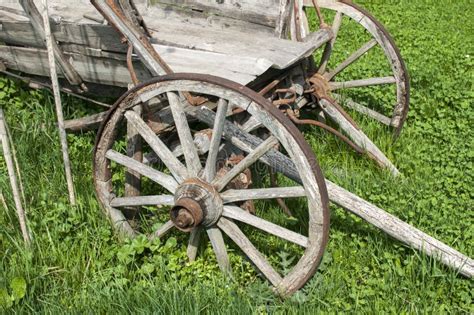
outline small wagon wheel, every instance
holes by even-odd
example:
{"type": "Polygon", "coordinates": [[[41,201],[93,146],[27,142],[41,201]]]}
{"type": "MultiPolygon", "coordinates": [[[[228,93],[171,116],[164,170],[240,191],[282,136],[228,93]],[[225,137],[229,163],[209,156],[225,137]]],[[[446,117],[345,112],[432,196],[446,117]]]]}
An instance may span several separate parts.
{"type": "Polygon", "coordinates": [[[206,230],[221,270],[227,273],[231,271],[225,240],[231,240],[281,295],[289,295],[303,286],[316,271],[327,243],[329,223],[328,200],[325,182],[315,156],[296,127],[264,98],[247,88],[227,80],[205,75],[187,74],[175,74],[161,77],[140,85],[129,91],[111,109],[98,134],[94,156],[95,188],[103,208],[115,227],[131,236],[144,233],[151,237],[163,237],[168,233],[190,232],[188,244],[188,256],[193,260],[196,254],[200,230],[206,230]],[[230,188],[232,182],[250,170],[256,171],[259,165],[276,153],[288,155],[294,162],[299,175],[298,184],[287,178],[288,187],[253,188],[241,189],[230,188]],[[257,209],[256,216],[242,209],[241,202],[246,201],[270,200],[275,198],[296,198],[303,201],[299,223],[285,226],[285,215],[279,214],[277,218],[268,218],[265,213],[257,209]],[[275,267],[275,263],[264,255],[270,244],[261,244],[251,240],[254,230],[264,235],[263,241],[274,238],[288,246],[297,248],[298,256],[294,265],[284,272],[275,267]],[[126,123],[133,124],[143,141],[143,155],[155,154],[161,163],[152,164],[126,156],[126,123]],[[149,211],[143,213],[148,219],[166,221],[160,228],[149,230],[129,222],[124,211],[124,207],[141,207],[149,211]],[[164,131],[156,132],[147,118],[134,109],[154,99],[162,105],[158,113],[161,125],[166,125],[164,131]],[[126,170],[132,170],[142,176],[142,192],[141,196],[125,197],[123,191],[123,183],[126,170]],[[265,135],[264,140],[250,133],[241,120],[250,117],[262,125],[258,132],[265,135]],[[219,165],[235,150],[241,150],[242,158],[223,173],[219,165]],[[191,94],[207,101],[203,106],[190,106],[183,95],[191,94]],[[244,110],[237,123],[235,116],[227,116],[235,106],[244,110]],[[207,143],[203,145],[202,133],[207,135],[207,143]],[[166,212],[163,207],[170,207],[166,212]],[[276,149],[277,144],[282,152],[276,149]]]}
{"type": "MultiPolygon", "coordinates": [[[[399,135],[407,117],[409,106],[409,78],[405,64],[393,39],[383,25],[364,9],[349,1],[323,0],[316,0],[315,2],[322,10],[323,16],[327,12],[331,11],[335,12],[334,20],[325,22],[331,25],[335,36],[326,46],[319,65],[319,74],[335,99],[353,109],[394,128],[395,138],[399,135]],[[382,75],[371,78],[363,78],[357,77],[339,79],[345,69],[356,63],[359,59],[378,46],[391,69],[382,75]],[[347,99],[345,103],[337,90],[371,87],[392,84],[396,86],[396,99],[390,104],[374,104],[367,106],[362,105],[354,99],[347,99]],[[358,49],[345,56],[344,60],[334,63],[333,52],[338,51],[344,52],[348,51],[343,40],[338,40],[338,36],[344,28],[351,28],[350,23],[356,23],[368,33],[367,39],[371,37],[368,41],[360,45],[358,49]],[[380,106],[393,107],[393,111],[383,110],[380,106]],[[344,16],[349,17],[350,21],[344,24],[344,16]]],[[[314,2],[311,0],[305,0],[305,4],[309,5],[314,2]]],[[[354,34],[350,34],[352,38],[359,37],[354,34]]],[[[383,100],[377,99],[373,103],[383,100]]]]}

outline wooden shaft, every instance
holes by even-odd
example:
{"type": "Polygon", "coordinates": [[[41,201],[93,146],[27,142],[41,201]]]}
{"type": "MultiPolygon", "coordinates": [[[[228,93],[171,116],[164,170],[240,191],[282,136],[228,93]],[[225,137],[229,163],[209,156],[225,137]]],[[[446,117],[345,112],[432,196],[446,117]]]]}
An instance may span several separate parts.
{"type": "MultiPolygon", "coordinates": [[[[327,180],[326,181],[330,201],[340,206],[350,212],[360,217],[403,243],[420,251],[425,254],[438,260],[447,266],[456,269],[461,274],[471,278],[474,276],[474,261],[470,258],[412,226],[339,186],[327,180]]],[[[271,150],[260,160],[277,171],[301,184],[301,180],[294,164],[288,157],[275,150],[271,150]]],[[[230,123],[226,123],[224,127],[224,137],[234,145],[246,152],[250,152],[252,147],[260,145],[263,141],[257,137],[247,133],[242,132],[240,128],[230,123]]],[[[207,124],[213,125],[215,114],[211,111],[200,108],[199,112],[195,110],[191,114],[207,124]]]]}
{"type": "Polygon", "coordinates": [[[381,209],[331,182],[326,180],[330,200],[345,209],[360,217],[388,234],[394,238],[440,261],[444,264],[459,271],[463,275],[470,278],[474,277],[474,260],[466,256],[407,223],[381,209]]]}
{"type": "Polygon", "coordinates": [[[29,245],[31,242],[30,234],[29,233],[26,222],[26,215],[20,197],[21,193],[19,187],[18,181],[16,176],[15,169],[6,128],[6,121],[4,115],[3,110],[0,106],[0,142],[2,143],[3,153],[5,158],[7,169],[9,176],[14,201],[16,208],[17,215],[19,220],[20,227],[25,243],[29,245]]]}
{"type": "Polygon", "coordinates": [[[42,12],[44,25],[44,31],[46,42],[50,72],[53,90],[56,111],[57,117],[60,140],[62,149],[63,159],[68,190],[70,203],[75,206],[76,201],[69,155],[68,150],[67,137],[64,124],[64,119],[62,106],[56,66],[55,55],[53,47],[53,41],[49,22],[48,5],[48,0],[42,0],[43,8],[42,12]]]}

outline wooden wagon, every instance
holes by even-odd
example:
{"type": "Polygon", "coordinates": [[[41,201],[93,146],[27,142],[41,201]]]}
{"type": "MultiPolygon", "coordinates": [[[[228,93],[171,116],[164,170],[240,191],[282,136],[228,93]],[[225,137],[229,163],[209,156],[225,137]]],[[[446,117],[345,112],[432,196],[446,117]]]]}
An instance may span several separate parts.
{"type": "MultiPolygon", "coordinates": [[[[472,277],[474,266],[472,260],[324,178],[314,154],[295,125],[310,124],[327,130],[395,175],[399,172],[343,108],[349,107],[393,128],[395,138],[399,135],[407,115],[409,99],[409,82],[404,63],[393,40],[383,26],[367,12],[349,1],[321,0],[177,0],[155,0],[152,4],[142,1],[114,0],[68,1],[51,0],[49,8],[54,54],[61,71],[63,91],[83,97],[123,94],[108,112],[67,123],[72,130],[86,130],[100,125],[94,155],[94,179],[97,195],[107,215],[118,230],[131,236],[146,232],[150,238],[162,237],[173,229],[190,233],[187,252],[190,260],[195,260],[202,231],[206,231],[222,271],[229,274],[231,269],[223,234],[233,241],[282,296],[300,289],[315,272],[323,254],[329,235],[329,200],[359,216],[398,239],[460,270],[462,274],[472,277]],[[244,233],[249,226],[279,238],[290,245],[301,248],[296,264],[284,275],[276,270],[244,233]],[[377,77],[337,80],[343,71],[374,48],[381,51],[389,73],[377,77]],[[340,30],[351,23],[360,27],[370,38],[338,64],[330,63],[340,30]],[[340,91],[367,87],[390,84],[393,92],[389,106],[369,107],[353,99],[346,99],[340,91]],[[262,200],[276,199],[282,216],[295,216],[300,222],[291,229],[255,210],[255,203],[274,209],[262,200]],[[163,220],[164,208],[169,209],[167,222],[151,232],[145,223],[163,220]],[[300,211],[292,210],[283,199],[288,198],[300,211]],[[326,124],[326,120],[332,120],[343,133],[326,124]],[[320,48],[322,57],[316,62],[313,54],[320,48]],[[302,119],[307,114],[318,119],[302,119]]],[[[4,72],[37,85],[48,85],[49,68],[47,51],[44,47],[45,31],[40,11],[33,0],[4,1],[0,5],[0,60],[4,72]]]]}

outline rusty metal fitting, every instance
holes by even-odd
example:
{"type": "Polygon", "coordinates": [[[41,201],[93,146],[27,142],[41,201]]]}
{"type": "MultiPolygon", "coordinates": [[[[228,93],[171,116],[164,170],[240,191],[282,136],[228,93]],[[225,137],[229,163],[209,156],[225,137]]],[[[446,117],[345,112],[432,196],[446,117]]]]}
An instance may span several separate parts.
{"type": "Polygon", "coordinates": [[[177,228],[181,230],[186,232],[190,232],[193,228],[197,226],[202,222],[203,218],[203,211],[199,203],[192,199],[188,198],[180,198],[172,208],[171,207],[170,213],[171,219],[177,228]]]}
{"type": "Polygon", "coordinates": [[[175,205],[170,211],[170,217],[175,226],[182,231],[189,232],[194,228],[200,225],[208,227],[214,225],[219,219],[222,214],[223,208],[223,203],[218,193],[213,186],[196,178],[185,180],[178,188],[175,193],[175,205]]]}

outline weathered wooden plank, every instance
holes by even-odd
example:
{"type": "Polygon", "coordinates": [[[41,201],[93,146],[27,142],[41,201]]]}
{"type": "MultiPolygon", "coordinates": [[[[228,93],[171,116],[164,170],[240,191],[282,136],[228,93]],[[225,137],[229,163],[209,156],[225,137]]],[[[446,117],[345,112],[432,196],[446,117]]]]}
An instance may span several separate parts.
{"type": "MultiPolygon", "coordinates": [[[[51,27],[55,39],[61,43],[66,43],[82,45],[92,48],[100,49],[108,51],[126,53],[127,45],[123,44],[120,39],[120,34],[110,26],[98,24],[77,24],[69,22],[63,22],[58,25],[52,24],[51,27]]],[[[1,21],[2,27],[0,30],[0,39],[5,42],[14,45],[22,45],[41,48],[44,47],[41,37],[34,32],[34,29],[30,22],[23,22],[1,21]]]]}
{"type": "Polygon", "coordinates": [[[186,28],[178,25],[166,24],[160,25],[158,21],[151,21],[147,24],[154,32],[154,37],[157,43],[165,45],[192,48],[205,51],[210,51],[224,54],[232,57],[245,56],[259,59],[263,58],[272,62],[273,66],[278,69],[285,69],[301,59],[310,55],[317,49],[332,38],[332,31],[328,29],[323,29],[313,33],[306,42],[297,43],[292,41],[264,36],[251,36],[247,33],[220,31],[209,29],[198,29],[190,27],[186,28]]]}
{"type": "Polygon", "coordinates": [[[191,27],[199,29],[211,29],[242,32],[247,32],[250,34],[259,34],[259,36],[274,36],[274,27],[254,23],[243,20],[233,18],[214,14],[198,10],[193,10],[189,8],[182,8],[173,7],[173,9],[168,5],[158,4],[148,7],[146,11],[141,11],[146,22],[148,23],[154,20],[161,24],[176,24],[181,25],[184,27],[191,27]]]}
{"type": "MultiPolygon", "coordinates": [[[[176,72],[189,72],[209,74],[228,78],[244,85],[254,80],[259,72],[263,73],[266,69],[265,63],[270,67],[267,61],[248,58],[238,58],[232,59],[222,54],[203,52],[195,52],[196,59],[192,60],[192,53],[187,49],[171,49],[160,46],[154,45],[158,52],[163,48],[162,55],[176,72]],[[250,70],[253,73],[244,73],[240,71],[250,70]]],[[[108,85],[126,87],[132,81],[126,65],[125,56],[120,60],[120,56],[116,54],[112,55],[106,52],[95,51],[96,56],[77,53],[67,52],[65,54],[85,81],[108,85]]],[[[42,49],[6,46],[0,46],[0,60],[4,61],[9,69],[17,70],[27,73],[42,76],[47,76],[49,71],[47,63],[46,51],[42,49]]],[[[134,61],[134,68],[140,81],[148,80],[151,76],[140,61],[134,61]]]]}
{"type": "Polygon", "coordinates": [[[191,9],[205,12],[207,16],[214,15],[224,16],[235,19],[248,21],[257,24],[270,26],[275,28],[276,26],[279,15],[279,0],[261,0],[257,1],[251,0],[239,0],[237,4],[233,2],[227,1],[192,0],[155,0],[154,3],[164,4],[169,6],[169,9],[174,10],[185,7],[191,9]]]}

